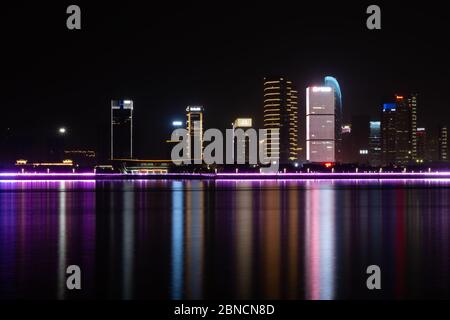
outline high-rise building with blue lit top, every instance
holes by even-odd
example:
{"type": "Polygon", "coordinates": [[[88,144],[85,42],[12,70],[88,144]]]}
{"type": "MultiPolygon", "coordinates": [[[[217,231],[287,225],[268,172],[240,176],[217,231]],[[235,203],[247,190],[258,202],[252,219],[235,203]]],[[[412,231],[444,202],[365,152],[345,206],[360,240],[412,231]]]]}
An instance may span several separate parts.
{"type": "Polygon", "coordinates": [[[335,158],[336,162],[343,162],[343,156],[342,133],[343,115],[342,94],[340,86],[336,78],[331,76],[326,76],[324,79],[324,87],[330,87],[333,89],[335,97],[335,158]]]}

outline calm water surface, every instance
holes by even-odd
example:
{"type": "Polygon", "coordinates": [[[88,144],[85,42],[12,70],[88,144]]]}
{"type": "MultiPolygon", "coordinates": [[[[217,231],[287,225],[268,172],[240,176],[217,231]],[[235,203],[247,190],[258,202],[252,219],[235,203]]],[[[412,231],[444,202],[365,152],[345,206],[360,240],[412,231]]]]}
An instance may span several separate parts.
{"type": "Polygon", "coordinates": [[[246,299],[250,298],[275,299],[450,298],[450,181],[331,181],[92,181],[0,182],[0,299],[57,299],[246,299]],[[80,265],[82,272],[82,291],[65,291],[66,268],[70,264],[80,265]],[[366,290],[366,267],[372,264],[380,265],[382,272],[382,290],[375,292],[366,290]]]}

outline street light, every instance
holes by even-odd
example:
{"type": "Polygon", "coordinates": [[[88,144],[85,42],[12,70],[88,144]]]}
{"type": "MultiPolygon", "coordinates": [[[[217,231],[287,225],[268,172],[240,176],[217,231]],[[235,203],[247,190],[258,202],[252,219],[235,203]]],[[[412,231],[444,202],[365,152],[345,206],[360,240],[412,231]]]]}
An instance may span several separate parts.
{"type": "Polygon", "coordinates": [[[66,134],[67,131],[66,128],[62,127],[58,129],[59,134],[63,135],[66,134]]]}

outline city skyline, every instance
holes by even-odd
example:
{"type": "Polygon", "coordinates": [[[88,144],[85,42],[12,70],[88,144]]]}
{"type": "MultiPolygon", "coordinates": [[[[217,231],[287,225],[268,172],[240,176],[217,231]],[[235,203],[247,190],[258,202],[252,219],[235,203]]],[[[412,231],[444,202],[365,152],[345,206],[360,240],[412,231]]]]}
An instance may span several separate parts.
{"type": "MultiPolygon", "coordinates": [[[[377,123],[381,124],[379,149],[380,165],[388,166],[394,164],[402,165],[419,164],[426,160],[417,155],[417,141],[420,137],[417,132],[418,124],[422,124],[416,115],[421,108],[417,107],[418,93],[412,93],[405,96],[396,94],[380,107],[379,116],[371,117],[366,114],[347,115],[343,110],[342,95],[338,80],[331,76],[326,76],[324,83],[330,86],[308,86],[304,97],[299,95],[296,84],[282,76],[279,77],[264,77],[263,106],[259,114],[253,117],[257,119],[263,118],[263,125],[252,127],[270,129],[279,128],[280,132],[274,140],[279,141],[274,145],[268,142],[268,154],[280,159],[281,164],[297,164],[306,162],[371,164],[375,167],[378,160],[377,147],[372,145],[372,124],[377,123]],[[326,138],[332,143],[332,154],[312,157],[311,152],[320,153],[315,145],[322,143],[326,138]],[[325,128],[313,109],[326,109],[325,116],[331,117],[329,130],[325,128]],[[358,140],[363,136],[363,141],[342,141],[341,134],[347,133],[351,135],[354,130],[358,140]],[[330,94],[334,102],[325,103],[324,97],[330,94]],[[351,118],[351,122],[343,123],[342,118],[351,118]],[[338,140],[342,150],[338,152],[338,140]],[[356,143],[350,150],[348,145],[356,143]],[[280,110],[276,116],[273,110],[280,110]],[[321,131],[317,125],[323,125],[321,131]],[[312,128],[316,128],[311,137],[312,128]],[[274,108],[274,103],[278,103],[274,108]]],[[[110,157],[101,157],[96,161],[135,159],[143,159],[143,156],[133,154],[133,140],[140,137],[133,131],[134,100],[128,99],[111,100],[110,157]],[[118,154],[116,149],[122,149],[118,154]]],[[[201,106],[187,106],[186,111],[186,121],[180,121],[183,117],[181,112],[173,119],[172,124],[167,126],[167,135],[175,128],[186,127],[190,136],[200,138],[201,154],[204,147],[202,139],[204,131],[211,128],[204,119],[205,108],[201,106]],[[191,122],[201,127],[191,130],[191,122]]],[[[432,147],[430,141],[422,142],[422,152],[428,152],[430,148],[436,148],[436,155],[427,157],[427,162],[446,161],[448,148],[446,136],[447,125],[438,124],[430,128],[438,128],[437,145],[432,147]]],[[[84,152],[91,152],[90,146],[68,145],[64,141],[68,133],[66,127],[58,128],[59,143],[54,145],[50,151],[55,153],[56,149],[65,154],[79,153],[84,147],[84,152]]],[[[160,141],[159,148],[163,147],[155,159],[168,159],[167,154],[171,154],[164,145],[168,142],[172,147],[176,141],[160,141]]],[[[188,158],[195,159],[190,154],[194,154],[193,145],[189,149],[188,158]]],[[[221,129],[226,130],[229,119],[225,119],[221,129]]],[[[22,161],[26,158],[17,155],[15,161],[22,161]]],[[[27,158],[47,161],[49,158],[40,159],[33,156],[27,158]]],[[[240,116],[249,113],[243,109],[240,116]]],[[[426,131],[422,126],[420,131],[426,131]]]]}
{"type": "MultiPolygon", "coordinates": [[[[136,126],[135,154],[144,158],[160,158],[154,151],[167,137],[172,121],[180,117],[180,110],[188,105],[204,105],[208,111],[208,127],[225,129],[230,121],[241,116],[253,117],[256,126],[262,127],[261,107],[263,102],[260,94],[264,77],[271,74],[284,75],[296,84],[300,93],[309,85],[322,84],[324,75],[332,75],[337,78],[344,94],[345,123],[349,122],[352,115],[366,114],[379,121],[379,107],[397,92],[419,92],[421,107],[418,126],[443,125],[447,116],[446,80],[449,67],[445,59],[449,50],[439,41],[444,33],[445,18],[438,13],[430,19],[426,8],[419,10],[413,5],[401,9],[393,4],[383,6],[383,29],[370,33],[364,25],[365,5],[353,6],[345,9],[330,5],[323,7],[311,4],[303,10],[275,15],[271,31],[265,31],[265,21],[273,12],[262,8],[251,16],[252,9],[243,5],[240,12],[227,8],[204,17],[193,8],[180,8],[175,12],[163,8],[160,15],[141,13],[138,6],[100,8],[90,4],[82,8],[87,12],[80,34],[67,33],[67,29],[55,27],[59,21],[51,14],[58,11],[60,5],[32,7],[28,13],[11,6],[3,22],[16,26],[23,41],[8,36],[4,39],[8,47],[7,58],[20,57],[4,67],[5,76],[11,81],[7,84],[4,103],[7,107],[0,121],[1,144],[9,137],[14,155],[25,150],[42,158],[57,128],[64,126],[70,129],[65,139],[77,146],[93,149],[106,158],[108,154],[109,124],[105,117],[110,99],[117,97],[133,99],[138,107],[135,112],[136,126]],[[30,26],[38,19],[31,15],[32,9],[49,17],[38,22],[44,32],[37,34],[30,26]],[[406,52],[392,49],[401,43],[411,49],[406,52]],[[273,48],[268,40],[276,36],[280,43],[273,48]],[[123,25],[109,25],[114,18],[123,21],[123,25]],[[175,34],[174,42],[167,40],[175,34]],[[23,17],[16,21],[19,12],[23,17]],[[207,22],[211,27],[203,28],[207,22]]],[[[299,108],[305,103],[300,96],[299,108]]]]}

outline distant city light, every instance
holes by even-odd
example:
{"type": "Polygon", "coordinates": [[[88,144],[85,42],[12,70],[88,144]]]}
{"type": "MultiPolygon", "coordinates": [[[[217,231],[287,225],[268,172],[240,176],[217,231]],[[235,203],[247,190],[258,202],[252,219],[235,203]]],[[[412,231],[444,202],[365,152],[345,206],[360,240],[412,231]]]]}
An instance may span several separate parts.
{"type": "Polygon", "coordinates": [[[60,128],[59,128],[58,132],[61,134],[65,134],[67,132],[66,128],[62,127],[60,128]]]}

